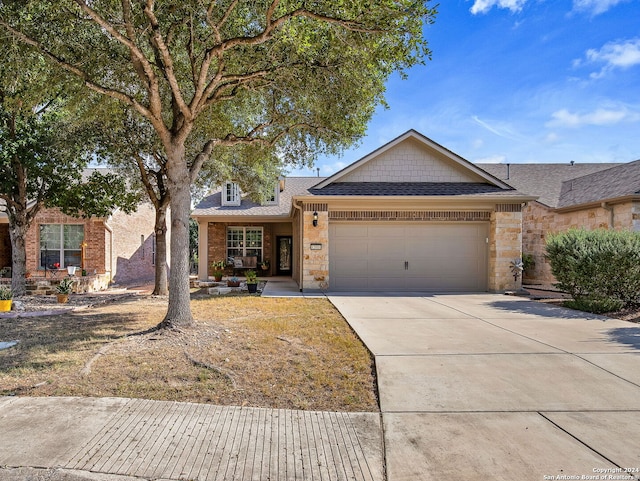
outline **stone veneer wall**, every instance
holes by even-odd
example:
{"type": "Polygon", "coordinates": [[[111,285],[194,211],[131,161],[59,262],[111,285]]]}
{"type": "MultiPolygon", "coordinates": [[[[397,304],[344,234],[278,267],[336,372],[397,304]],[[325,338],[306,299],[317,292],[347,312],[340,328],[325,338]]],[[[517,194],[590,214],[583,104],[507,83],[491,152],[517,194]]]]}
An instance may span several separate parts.
{"type": "Polygon", "coordinates": [[[521,287],[522,277],[515,282],[509,266],[513,260],[521,257],[522,239],[522,215],[519,205],[515,205],[510,208],[506,206],[497,206],[496,211],[491,214],[489,234],[489,275],[488,290],[495,292],[499,292],[507,290],[516,290],[521,287]],[[517,210],[517,212],[509,212],[509,210],[517,210]]]}
{"type": "MultiPolygon", "coordinates": [[[[603,229],[609,229],[611,225],[611,212],[599,206],[572,212],[559,213],[537,202],[532,202],[527,205],[523,212],[523,253],[532,255],[535,262],[535,267],[525,273],[524,283],[538,284],[549,286],[556,282],[545,254],[547,234],[567,231],[572,228],[583,228],[588,230],[603,229]]],[[[612,205],[613,213],[613,229],[620,230],[626,229],[640,232],[640,202],[629,202],[612,205]]]]}
{"type": "Polygon", "coordinates": [[[301,287],[306,291],[325,290],[329,288],[329,221],[328,208],[326,204],[305,204],[303,210],[303,226],[302,224],[303,236],[302,249],[303,263],[301,275],[302,279],[301,287]],[[318,212],[318,225],[313,227],[313,213],[318,212]],[[319,250],[311,250],[311,244],[321,244],[322,248],[319,250]]]}

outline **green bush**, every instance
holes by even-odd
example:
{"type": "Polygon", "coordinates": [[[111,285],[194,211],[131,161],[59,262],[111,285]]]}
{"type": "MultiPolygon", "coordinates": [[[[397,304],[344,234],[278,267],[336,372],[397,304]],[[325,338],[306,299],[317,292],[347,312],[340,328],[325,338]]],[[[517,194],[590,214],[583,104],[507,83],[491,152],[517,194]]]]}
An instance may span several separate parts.
{"type": "Polygon", "coordinates": [[[640,301],[640,232],[597,230],[593,231],[579,230],[570,231],[549,236],[546,245],[546,252],[551,264],[551,270],[558,282],[556,286],[572,295],[575,301],[584,306],[590,306],[600,312],[615,310],[625,306],[636,304],[640,301]]]}

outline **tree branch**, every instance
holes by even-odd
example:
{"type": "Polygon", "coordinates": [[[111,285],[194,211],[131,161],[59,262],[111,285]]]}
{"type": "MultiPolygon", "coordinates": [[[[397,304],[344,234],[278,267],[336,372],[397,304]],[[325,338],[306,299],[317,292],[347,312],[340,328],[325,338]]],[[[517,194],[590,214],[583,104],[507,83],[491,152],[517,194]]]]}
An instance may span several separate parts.
{"type": "Polygon", "coordinates": [[[173,101],[175,102],[180,112],[185,119],[191,120],[192,116],[191,110],[184,100],[180,87],[175,74],[173,59],[170,53],[167,45],[164,41],[160,32],[160,27],[156,16],[153,11],[153,0],[148,0],[143,10],[152,28],[152,44],[158,52],[162,60],[163,68],[163,72],[168,83],[171,89],[173,101]]]}

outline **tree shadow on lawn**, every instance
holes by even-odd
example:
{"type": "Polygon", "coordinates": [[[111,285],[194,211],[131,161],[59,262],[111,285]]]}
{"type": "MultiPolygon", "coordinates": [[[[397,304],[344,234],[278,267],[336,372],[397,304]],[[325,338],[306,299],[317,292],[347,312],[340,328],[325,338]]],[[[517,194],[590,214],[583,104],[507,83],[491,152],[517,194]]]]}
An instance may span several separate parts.
{"type": "Polygon", "coordinates": [[[129,305],[135,303],[135,299],[120,301],[121,307],[118,312],[100,307],[95,309],[87,309],[47,316],[16,318],[0,318],[0,341],[19,341],[15,346],[0,351],[0,373],[6,373],[13,369],[34,369],[40,371],[49,369],[60,363],[65,363],[65,357],[72,359],[84,351],[88,355],[100,346],[110,341],[145,330],[157,323],[155,319],[150,320],[127,312],[129,305]]]}

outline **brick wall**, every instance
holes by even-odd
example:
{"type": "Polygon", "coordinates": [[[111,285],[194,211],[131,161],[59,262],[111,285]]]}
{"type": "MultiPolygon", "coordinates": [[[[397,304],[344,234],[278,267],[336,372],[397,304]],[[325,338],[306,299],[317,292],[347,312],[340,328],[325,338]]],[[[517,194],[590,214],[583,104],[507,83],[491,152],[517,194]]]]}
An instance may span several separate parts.
{"type": "Polygon", "coordinates": [[[551,272],[550,264],[545,257],[546,238],[548,234],[567,231],[572,228],[583,228],[588,230],[603,229],[609,229],[613,218],[613,228],[617,230],[626,229],[640,231],[640,202],[629,202],[612,205],[613,213],[600,206],[567,213],[558,213],[537,202],[532,202],[527,205],[523,212],[523,253],[532,255],[535,262],[535,267],[525,273],[525,282],[528,283],[549,286],[556,282],[551,272]]]}
{"type": "MultiPolygon", "coordinates": [[[[112,229],[111,257],[107,255],[107,262],[112,259],[113,281],[119,284],[127,284],[137,282],[151,281],[155,278],[154,241],[155,209],[149,202],[140,205],[137,211],[128,215],[120,211],[116,211],[109,220],[107,225],[112,229]]],[[[108,239],[102,238],[103,250],[109,250],[108,239]]],[[[167,241],[170,241],[170,231],[167,231],[167,241]]],[[[169,253],[169,245],[166,252],[169,253]]]]}
{"type": "Polygon", "coordinates": [[[104,240],[105,232],[104,222],[100,219],[85,219],[77,218],[63,214],[58,209],[44,209],[38,213],[27,234],[26,240],[27,262],[27,270],[34,273],[39,269],[40,245],[39,231],[42,224],[79,224],[84,225],[84,234],[87,245],[85,252],[85,267],[100,274],[105,274],[104,240]]]}
{"type": "Polygon", "coordinates": [[[343,182],[477,182],[480,178],[469,173],[467,169],[463,169],[452,161],[426,148],[416,140],[408,139],[388,151],[369,161],[361,167],[346,175],[339,180],[343,182]]]}

